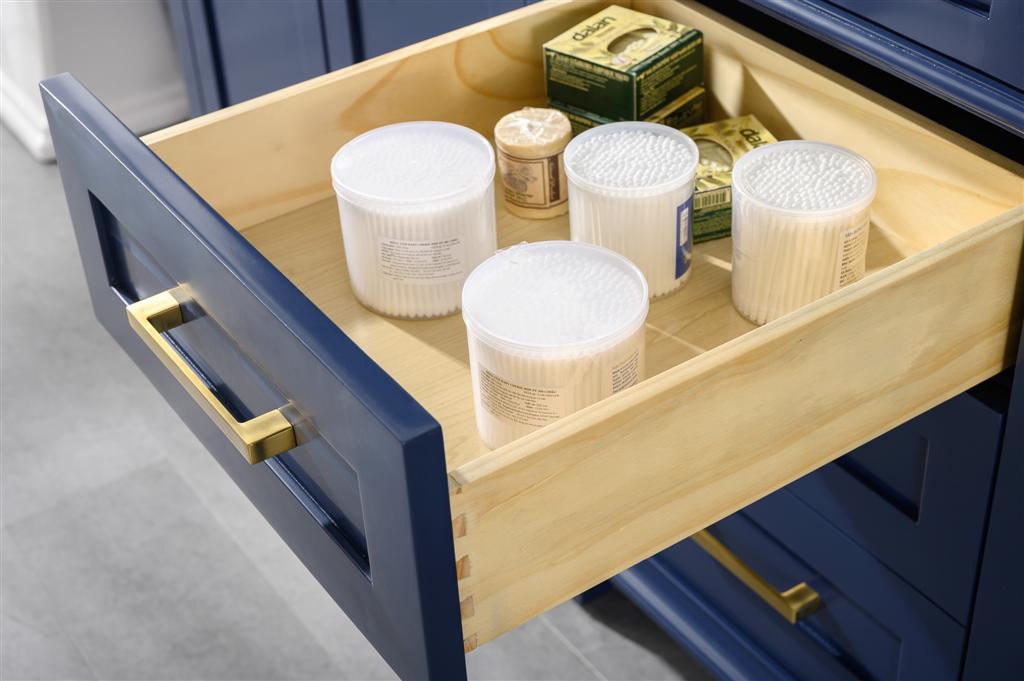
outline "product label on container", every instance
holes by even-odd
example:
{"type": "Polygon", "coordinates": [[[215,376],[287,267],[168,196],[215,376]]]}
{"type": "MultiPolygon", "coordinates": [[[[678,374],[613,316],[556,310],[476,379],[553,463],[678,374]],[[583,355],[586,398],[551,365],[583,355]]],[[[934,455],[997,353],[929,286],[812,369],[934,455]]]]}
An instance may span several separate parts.
{"type": "Polygon", "coordinates": [[[639,382],[640,378],[640,350],[635,350],[616,365],[612,367],[611,376],[611,389],[612,395],[616,393],[632,386],[639,382]]]}
{"type": "Polygon", "coordinates": [[[544,158],[526,159],[506,154],[499,148],[497,156],[500,173],[502,177],[505,199],[508,203],[525,208],[547,208],[567,202],[567,182],[561,153],[544,158]]]}
{"type": "Polygon", "coordinates": [[[865,259],[870,222],[866,221],[860,225],[844,232],[841,236],[837,280],[837,289],[859,280],[865,275],[865,259]]]}
{"type": "Polygon", "coordinates": [[[537,427],[541,427],[551,423],[565,415],[565,400],[561,390],[554,388],[541,388],[517,384],[506,380],[481,366],[479,370],[479,387],[482,406],[495,417],[508,423],[537,427]]]}
{"type": "Polygon", "coordinates": [[[378,256],[379,270],[383,276],[397,282],[415,285],[425,285],[458,281],[464,276],[465,264],[465,248],[460,238],[452,237],[433,240],[409,240],[381,237],[378,240],[378,256]]]}
{"type": "Polygon", "coordinates": [[[691,193],[686,202],[677,206],[676,225],[676,247],[675,278],[679,279],[689,270],[692,257],[692,212],[693,194],[691,193]]]}

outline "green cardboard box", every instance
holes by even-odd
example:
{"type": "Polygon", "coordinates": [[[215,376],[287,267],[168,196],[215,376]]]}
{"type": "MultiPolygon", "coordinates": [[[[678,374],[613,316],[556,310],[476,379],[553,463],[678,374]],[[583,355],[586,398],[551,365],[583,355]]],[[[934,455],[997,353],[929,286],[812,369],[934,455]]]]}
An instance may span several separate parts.
{"type": "MultiPolygon", "coordinates": [[[[655,122],[675,128],[680,128],[695,125],[703,121],[704,117],[706,94],[704,88],[696,87],[662,109],[656,112],[646,119],[649,122],[655,122]]],[[[607,123],[616,122],[611,120],[558,101],[550,101],[548,105],[566,114],[571,122],[573,136],[585,130],[607,123]]]]}
{"type": "Polygon", "coordinates": [[[693,207],[693,237],[695,243],[731,236],[732,168],[741,156],[754,148],[778,141],[753,115],[748,115],[685,128],[681,130],[694,140],[698,147],[700,158],[695,180],[693,207]]]}
{"type": "Polygon", "coordinates": [[[611,121],[644,120],[694,88],[703,85],[703,35],[695,29],[618,6],[611,6],[544,44],[544,59],[548,98],[611,121]]]}

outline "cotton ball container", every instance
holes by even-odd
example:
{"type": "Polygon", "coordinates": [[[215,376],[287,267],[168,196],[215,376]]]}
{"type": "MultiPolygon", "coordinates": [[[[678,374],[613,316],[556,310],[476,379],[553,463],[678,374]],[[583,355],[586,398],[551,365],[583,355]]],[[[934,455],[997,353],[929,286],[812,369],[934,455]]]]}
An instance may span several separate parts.
{"type": "Polygon", "coordinates": [[[651,297],[669,293],[681,287],[690,275],[692,256],[692,204],[694,181],[699,155],[696,145],[688,136],[668,126],[642,122],[622,122],[602,125],[583,132],[568,144],[564,157],[569,186],[570,233],[572,240],[600,245],[620,253],[637,265],[647,280],[651,297]]]}
{"type": "Polygon", "coordinates": [[[786,141],[760,147],[740,157],[733,171],[732,222],[733,251],[732,268],[732,299],[739,313],[756,324],[764,324],[862,278],[865,274],[871,205],[876,192],[876,174],[870,163],[853,151],[830,144],[806,141],[786,141]]]}
{"type": "Polygon", "coordinates": [[[409,122],[379,127],[355,138],[343,146],[332,159],[331,174],[338,201],[349,280],[356,298],[366,307],[381,314],[401,318],[429,318],[452,314],[459,309],[462,286],[470,271],[497,249],[493,189],[495,158],[490,144],[482,135],[462,126],[441,122],[409,122]]]}
{"type": "Polygon", "coordinates": [[[599,246],[567,241],[550,241],[517,245],[493,255],[470,274],[463,289],[462,311],[467,330],[476,419],[480,435],[486,445],[495,449],[641,381],[644,376],[644,333],[649,299],[647,283],[639,269],[626,258],[599,246]]]}

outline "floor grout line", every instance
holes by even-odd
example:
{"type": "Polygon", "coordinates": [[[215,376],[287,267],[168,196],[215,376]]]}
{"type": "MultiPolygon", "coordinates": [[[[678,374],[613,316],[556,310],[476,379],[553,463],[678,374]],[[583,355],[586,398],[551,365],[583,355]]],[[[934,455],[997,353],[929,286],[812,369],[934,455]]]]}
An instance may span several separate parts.
{"type": "Polygon", "coordinates": [[[592,672],[599,681],[609,681],[607,677],[563,634],[557,626],[550,622],[546,615],[542,615],[539,619],[571,652],[575,656],[592,672]]]}

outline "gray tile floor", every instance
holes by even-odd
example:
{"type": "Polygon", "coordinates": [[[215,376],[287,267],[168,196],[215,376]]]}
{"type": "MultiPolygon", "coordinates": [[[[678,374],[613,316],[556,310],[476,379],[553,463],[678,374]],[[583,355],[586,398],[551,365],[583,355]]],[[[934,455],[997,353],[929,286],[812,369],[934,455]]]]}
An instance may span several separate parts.
{"type": "MultiPolygon", "coordinates": [[[[34,163],[5,129],[0,134],[0,269],[2,368],[0,388],[0,679],[391,679],[391,671],[93,319],[55,165],[34,163]]],[[[467,656],[473,679],[708,679],[708,674],[622,596],[613,592],[585,606],[570,602],[467,656]]]]}

